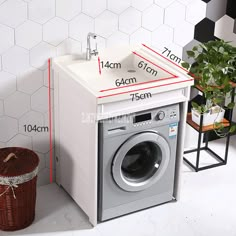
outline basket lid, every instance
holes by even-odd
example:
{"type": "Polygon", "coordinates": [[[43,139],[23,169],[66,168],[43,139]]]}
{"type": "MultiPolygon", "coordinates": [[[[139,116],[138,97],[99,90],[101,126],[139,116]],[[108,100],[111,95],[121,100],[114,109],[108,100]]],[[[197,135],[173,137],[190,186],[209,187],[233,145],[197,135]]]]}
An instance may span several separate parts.
{"type": "Polygon", "coordinates": [[[16,147],[11,147],[9,148],[4,148],[0,149],[0,176],[5,177],[10,177],[23,175],[29,173],[30,173],[36,169],[39,164],[39,159],[36,153],[28,149],[16,147]]]}

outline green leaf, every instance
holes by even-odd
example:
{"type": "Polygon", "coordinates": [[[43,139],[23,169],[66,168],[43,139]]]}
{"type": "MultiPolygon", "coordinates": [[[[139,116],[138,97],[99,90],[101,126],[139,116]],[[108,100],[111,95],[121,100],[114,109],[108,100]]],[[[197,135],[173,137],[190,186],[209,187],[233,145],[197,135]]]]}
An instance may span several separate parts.
{"type": "Polygon", "coordinates": [[[225,50],[224,47],[221,46],[219,49],[219,52],[222,54],[224,54],[225,50]]]}
{"type": "Polygon", "coordinates": [[[188,56],[189,57],[193,57],[194,59],[195,55],[194,51],[186,51],[186,52],[188,56]]]}
{"type": "Polygon", "coordinates": [[[195,102],[191,102],[192,107],[197,110],[199,110],[199,105],[195,102]]]}
{"type": "Polygon", "coordinates": [[[182,62],[184,63],[181,63],[182,67],[187,68],[185,69],[189,69],[190,65],[190,64],[186,62],[182,62]]]}
{"type": "Polygon", "coordinates": [[[198,46],[195,46],[191,49],[194,51],[198,51],[198,46]]]}
{"type": "Polygon", "coordinates": [[[230,133],[234,133],[236,130],[236,125],[235,125],[231,126],[231,127],[229,131],[230,133]]]}
{"type": "Polygon", "coordinates": [[[236,103],[232,102],[227,105],[228,109],[233,109],[235,105],[235,104],[236,103]]]}

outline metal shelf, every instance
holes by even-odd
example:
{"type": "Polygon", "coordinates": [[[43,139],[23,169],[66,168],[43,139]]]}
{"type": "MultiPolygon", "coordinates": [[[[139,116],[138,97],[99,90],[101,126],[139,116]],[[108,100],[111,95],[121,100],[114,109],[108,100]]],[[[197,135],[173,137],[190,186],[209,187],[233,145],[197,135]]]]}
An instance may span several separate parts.
{"type": "MultiPolygon", "coordinates": [[[[187,123],[193,128],[197,131],[200,131],[200,126],[194,122],[193,122],[191,117],[191,113],[188,113],[187,116],[187,123]]],[[[217,128],[213,126],[215,125],[209,125],[207,126],[202,126],[202,130],[201,131],[205,133],[206,132],[211,131],[217,128]]],[[[225,127],[229,127],[230,126],[230,122],[226,119],[224,118],[222,122],[219,124],[221,124],[225,127]]]]}
{"type": "MultiPolygon", "coordinates": [[[[226,136],[225,153],[224,158],[221,157],[208,146],[208,144],[209,132],[216,129],[213,125],[207,126],[203,126],[203,115],[201,115],[200,120],[200,125],[198,125],[194,122],[193,122],[191,117],[191,113],[188,113],[187,118],[187,124],[188,124],[194,129],[198,132],[198,141],[197,148],[190,150],[184,152],[184,154],[188,154],[191,153],[196,152],[196,163],[195,165],[189,161],[186,157],[183,158],[186,163],[194,170],[197,172],[199,171],[208,169],[220,166],[225,165],[227,164],[228,152],[230,137],[230,133],[228,132],[226,136]],[[199,167],[200,159],[200,155],[201,151],[205,151],[214,158],[218,161],[218,163],[209,165],[203,167],[199,167]],[[202,134],[205,133],[205,146],[201,148],[202,134]]],[[[232,117],[233,111],[231,108],[228,121],[225,117],[222,123],[225,128],[226,128],[230,129],[232,121],[232,117]]],[[[231,102],[234,102],[236,83],[232,83],[233,87],[233,89],[231,97],[231,102]]],[[[195,85],[195,88],[202,92],[203,92],[202,88],[198,85],[195,85]]],[[[203,95],[204,97],[204,92],[203,95]]]]}

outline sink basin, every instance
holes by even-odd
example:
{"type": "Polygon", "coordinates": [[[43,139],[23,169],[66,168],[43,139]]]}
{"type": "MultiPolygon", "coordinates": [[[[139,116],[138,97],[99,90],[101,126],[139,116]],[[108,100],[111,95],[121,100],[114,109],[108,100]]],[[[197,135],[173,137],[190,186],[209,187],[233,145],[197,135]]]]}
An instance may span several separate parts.
{"type": "Polygon", "coordinates": [[[177,77],[171,70],[168,66],[162,63],[157,62],[153,56],[147,54],[144,49],[139,46],[133,47],[128,47],[110,48],[102,50],[97,57],[92,57],[91,61],[81,60],[67,66],[67,69],[74,74],[81,82],[81,80],[86,84],[95,92],[102,92],[116,89],[120,88],[120,89],[132,86],[148,84],[164,80],[169,80],[173,79],[177,77]]]}

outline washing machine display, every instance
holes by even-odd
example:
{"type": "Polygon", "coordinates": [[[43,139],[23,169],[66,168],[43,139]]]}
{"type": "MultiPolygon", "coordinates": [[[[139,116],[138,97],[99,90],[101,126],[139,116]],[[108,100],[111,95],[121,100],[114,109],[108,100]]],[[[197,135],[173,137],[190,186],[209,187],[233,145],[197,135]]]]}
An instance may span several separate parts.
{"type": "Polygon", "coordinates": [[[134,118],[134,123],[144,122],[145,121],[150,121],[152,117],[151,118],[151,113],[144,113],[146,114],[136,115],[134,118]]]}
{"type": "Polygon", "coordinates": [[[179,118],[179,104],[154,109],[105,120],[99,123],[99,168],[98,173],[99,177],[98,190],[98,220],[102,221],[166,202],[171,201],[173,198],[177,135],[179,118]],[[175,127],[175,136],[171,131],[170,127],[175,127]]]}

